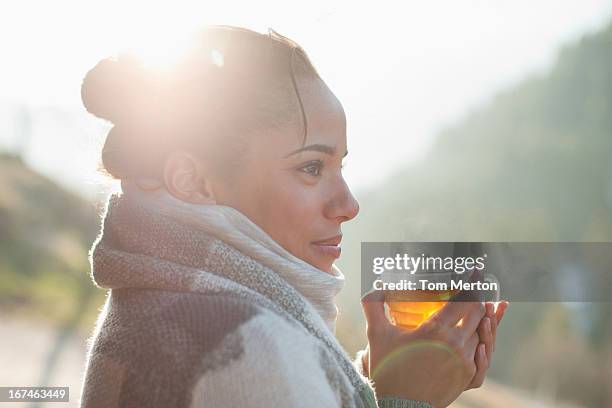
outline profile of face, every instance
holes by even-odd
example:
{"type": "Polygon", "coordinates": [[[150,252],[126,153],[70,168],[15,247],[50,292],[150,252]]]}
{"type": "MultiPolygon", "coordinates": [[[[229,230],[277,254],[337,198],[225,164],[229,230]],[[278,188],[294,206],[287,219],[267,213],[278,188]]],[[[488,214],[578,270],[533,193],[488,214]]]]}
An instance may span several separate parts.
{"type": "Polygon", "coordinates": [[[261,228],[291,254],[325,272],[331,272],[333,263],[340,255],[341,227],[343,223],[352,219],[358,214],[359,206],[349,189],[342,174],[343,161],[347,153],[346,118],[341,104],[320,78],[302,78],[298,82],[308,126],[307,137],[304,144],[301,115],[297,115],[296,123],[258,135],[255,141],[249,143],[245,153],[240,159],[239,169],[230,182],[199,171],[196,159],[184,154],[171,155],[166,162],[164,173],[166,188],[174,195],[183,200],[199,204],[218,204],[230,206],[240,211],[261,228]]]}

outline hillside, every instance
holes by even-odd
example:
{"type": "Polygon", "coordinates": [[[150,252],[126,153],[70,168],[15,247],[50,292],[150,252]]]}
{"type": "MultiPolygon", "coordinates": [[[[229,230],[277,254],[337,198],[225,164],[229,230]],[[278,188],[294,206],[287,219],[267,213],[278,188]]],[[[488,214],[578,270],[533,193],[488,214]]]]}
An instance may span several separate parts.
{"type": "Polygon", "coordinates": [[[83,310],[83,306],[95,309],[101,302],[102,292],[94,289],[90,279],[87,252],[97,232],[97,209],[79,197],[65,190],[47,178],[30,169],[18,158],[3,153],[0,157],[0,308],[1,312],[22,313],[58,322],[65,322],[83,314],[90,314],[87,320],[91,320],[93,310],[83,310]]]}

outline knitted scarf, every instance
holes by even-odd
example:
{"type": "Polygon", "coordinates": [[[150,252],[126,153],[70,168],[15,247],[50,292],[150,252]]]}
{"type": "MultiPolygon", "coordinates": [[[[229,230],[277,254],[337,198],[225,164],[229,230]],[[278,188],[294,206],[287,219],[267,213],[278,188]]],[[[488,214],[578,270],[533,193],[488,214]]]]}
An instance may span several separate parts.
{"type": "Polygon", "coordinates": [[[232,296],[246,299],[299,323],[305,330],[324,344],[338,367],[343,371],[361,400],[356,406],[377,406],[370,382],[358,372],[353,363],[334,335],[337,310],[334,299],[344,284],[344,275],[335,265],[330,273],[324,272],[292,255],[243,214],[233,208],[219,205],[195,205],[176,199],[164,190],[146,191],[124,182],[123,193],[109,196],[102,231],[91,250],[92,277],[98,286],[107,289],[140,288],[232,296]]]}

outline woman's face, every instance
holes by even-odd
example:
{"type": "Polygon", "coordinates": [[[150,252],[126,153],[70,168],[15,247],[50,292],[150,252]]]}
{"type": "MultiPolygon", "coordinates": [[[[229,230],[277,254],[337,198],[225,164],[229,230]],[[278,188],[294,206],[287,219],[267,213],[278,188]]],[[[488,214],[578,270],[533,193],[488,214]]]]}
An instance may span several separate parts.
{"type": "Polygon", "coordinates": [[[304,79],[298,83],[308,123],[307,141],[303,144],[303,126],[300,118],[295,125],[285,127],[284,131],[276,130],[257,137],[257,142],[249,144],[239,172],[229,185],[222,186],[215,191],[216,203],[234,207],[251,219],[290,253],[323,271],[331,272],[332,264],[340,256],[341,224],[357,216],[359,208],[342,175],[342,162],[347,153],[346,119],[340,102],[320,79],[304,79]]]}

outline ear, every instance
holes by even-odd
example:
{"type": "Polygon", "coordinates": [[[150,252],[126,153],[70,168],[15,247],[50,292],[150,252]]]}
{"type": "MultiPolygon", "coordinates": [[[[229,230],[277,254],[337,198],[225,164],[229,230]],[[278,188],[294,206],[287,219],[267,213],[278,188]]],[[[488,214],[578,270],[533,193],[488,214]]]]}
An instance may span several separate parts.
{"type": "Polygon", "coordinates": [[[163,176],[166,188],[170,194],[181,200],[195,204],[216,204],[216,200],[212,188],[212,181],[206,172],[200,159],[190,153],[183,151],[173,151],[166,159],[164,166],[163,176]]]}

